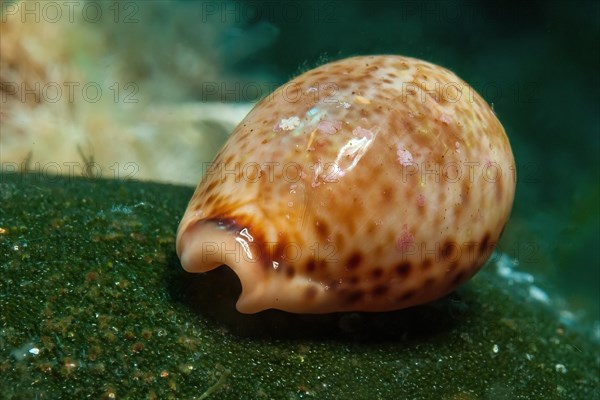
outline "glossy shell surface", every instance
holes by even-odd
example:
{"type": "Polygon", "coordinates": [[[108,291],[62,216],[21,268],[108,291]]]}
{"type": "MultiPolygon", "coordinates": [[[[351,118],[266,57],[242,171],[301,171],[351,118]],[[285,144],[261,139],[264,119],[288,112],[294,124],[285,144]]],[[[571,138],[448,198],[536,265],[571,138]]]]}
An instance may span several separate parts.
{"type": "Polygon", "coordinates": [[[300,75],[259,102],[236,129],[205,172],[183,216],[177,235],[177,251],[183,267],[189,272],[204,272],[225,264],[233,269],[243,285],[236,309],[246,314],[272,308],[299,313],[320,313],[342,311],[389,311],[429,302],[452,291],[476,273],[490,255],[509,216],[515,191],[514,159],[508,139],[492,108],[467,84],[447,69],[418,59],[390,55],[354,57],[326,64],[300,75]]]}

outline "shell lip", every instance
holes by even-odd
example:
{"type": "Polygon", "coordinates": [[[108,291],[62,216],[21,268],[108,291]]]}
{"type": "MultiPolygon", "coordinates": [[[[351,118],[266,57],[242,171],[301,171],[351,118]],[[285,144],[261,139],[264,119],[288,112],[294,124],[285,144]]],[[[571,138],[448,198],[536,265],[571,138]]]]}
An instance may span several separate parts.
{"type": "Polygon", "coordinates": [[[232,269],[240,281],[242,288],[236,307],[241,313],[255,313],[269,308],[261,297],[268,285],[268,279],[266,279],[265,260],[258,251],[254,252],[248,247],[249,237],[248,228],[242,227],[236,219],[218,217],[188,221],[180,227],[176,247],[181,264],[184,270],[191,273],[203,273],[224,265],[232,269]]]}

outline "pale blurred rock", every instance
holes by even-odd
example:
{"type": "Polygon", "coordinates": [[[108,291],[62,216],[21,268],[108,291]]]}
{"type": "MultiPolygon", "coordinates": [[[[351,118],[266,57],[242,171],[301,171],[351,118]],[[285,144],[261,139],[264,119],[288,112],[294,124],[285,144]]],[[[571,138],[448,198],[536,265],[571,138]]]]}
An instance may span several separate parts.
{"type": "Polygon", "coordinates": [[[230,35],[241,30],[216,16],[203,14],[202,2],[183,3],[174,8],[167,2],[128,3],[137,4],[137,14],[128,13],[137,23],[121,23],[111,2],[93,3],[104,7],[100,21],[86,21],[77,7],[70,14],[67,3],[54,2],[52,7],[61,7],[61,18],[49,21],[44,3],[34,2],[26,10],[38,10],[42,17],[36,22],[36,13],[23,13],[24,2],[4,3],[0,27],[0,159],[3,172],[30,171],[46,174],[85,175],[165,181],[196,185],[202,170],[202,163],[209,162],[231,131],[250,109],[254,100],[241,97],[234,90],[252,85],[263,88],[267,76],[258,74],[230,74],[228,65],[269,44],[278,32],[267,29],[253,29],[242,35],[230,35]],[[243,43],[244,54],[235,53],[237,36],[243,43]],[[229,46],[218,46],[225,38],[229,46]]]}

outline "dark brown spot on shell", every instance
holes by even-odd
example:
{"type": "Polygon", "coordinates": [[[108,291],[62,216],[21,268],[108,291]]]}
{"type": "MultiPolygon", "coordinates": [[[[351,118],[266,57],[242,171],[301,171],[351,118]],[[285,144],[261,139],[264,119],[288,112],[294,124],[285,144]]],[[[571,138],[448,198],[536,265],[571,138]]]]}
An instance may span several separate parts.
{"type": "Polygon", "coordinates": [[[390,186],[385,186],[382,191],[382,200],[385,202],[389,202],[393,200],[394,198],[394,192],[393,188],[389,187],[390,186]]]}
{"type": "Polygon", "coordinates": [[[395,268],[396,273],[403,278],[406,278],[411,272],[411,266],[410,262],[406,261],[401,263],[395,268]]]}
{"type": "Polygon", "coordinates": [[[347,303],[353,303],[357,302],[364,296],[364,292],[361,290],[356,290],[348,295],[345,300],[346,300],[347,303]]]}
{"type": "Polygon", "coordinates": [[[373,234],[377,229],[377,225],[375,221],[369,221],[367,228],[367,230],[366,230],[368,234],[373,234]]]}
{"type": "Polygon", "coordinates": [[[455,257],[451,257],[457,252],[456,248],[456,244],[451,240],[446,240],[442,246],[440,250],[440,256],[442,260],[446,260],[455,257]]]}
{"type": "Polygon", "coordinates": [[[315,225],[317,233],[321,239],[325,239],[328,237],[329,233],[329,229],[327,223],[321,220],[316,220],[315,225]]]}
{"type": "Polygon", "coordinates": [[[377,297],[385,294],[389,289],[389,288],[387,285],[381,284],[376,286],[372,289],[371,294],[375,297],[377,297]]]}
{"type": "Polygon", "coordinates": [[[463,205],[461,204],[456,204],[453,209],[455,217],[458,219],[463,211],[463,205]]]}
{"type": "Polygon", "coordinates": [[[313,273],[316,268],[316,263],[314,259],[312,258],[311,258],[307,261],[306,266],[306,271],[309,273],[313,273]]]}
{"type": "MultiPolygon", "coordinates": [[[[410,120],[405,118],[401,120],[402,126],[402,130],[403,128],[405,132],[411,132],[415,131],[415,124],[410,120]]],[[[430,142],[430,138],[429,138],[424,135],[414,135],[414,140],[420,145],[424,145],[429,143],[430,142]]]]}
{"type": "Polygon", "coordinates": [[[360,282],[360,278],[357,276],[353,276],[349,278],[348,282],[352,285],[356,285],[360,282]]]}
{"type": "Polygon", "coordinates": [[[285,273],[288,278],[291,279],[294,277],[295,273],[295,272],[294,268],[290,265],[286,265],[285,269],[285,273]]]}
{"type": "Polygon", "coordinates": [[[346,265],[347,269],[352,270],[353,270],[359,267],[362,261],[362,257],[361,253],[355,252],[349,258],[346,263],[346,265]]]}
{"type": "Polygon", "coordinates": [[[431,268],[432,264],[432,260],[429,258],[425,258],[422,263],[421,266],[422,270],[426,271],[427,270],[431,268]]]}
{"type": "Polygon", "coordinates": [[[371,277],[374,279],[378,279],[382,277],[383,275],[383,269],[378,267],[375,267],[371,272],[371,277]]]}

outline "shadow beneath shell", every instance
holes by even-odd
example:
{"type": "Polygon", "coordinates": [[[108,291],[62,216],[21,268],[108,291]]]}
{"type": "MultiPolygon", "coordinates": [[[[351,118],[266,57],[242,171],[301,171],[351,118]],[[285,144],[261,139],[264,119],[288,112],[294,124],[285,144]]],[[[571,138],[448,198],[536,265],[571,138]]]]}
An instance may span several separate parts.
{"type": "Polygon", "coordinates": [[[193,274],[183,272],[176,255],[169,268],[180,269],[179,273],[170,274],[169,291],[174,299],[184,304],[201,318],[209,319],[217,325],[240,337],[275,340],[321,340],[369,342],[378,343],[385,341],[424,341],[458,328],[464,323],[467,317],[481,307],[478,303],[471,301],[467,303],[464,299],[469,291],[468,286],[441,299],[428,304],[398,311],[377,313],[359,312],[350,312],[323,314],[295,314],[277,310],[268,310],[254,314],[242,314],[236,310],[235,305],[241,291],[241,285],[236,275],[230,268],[220,267],[207,273],[193,274]]]}

